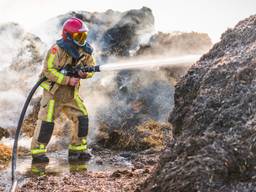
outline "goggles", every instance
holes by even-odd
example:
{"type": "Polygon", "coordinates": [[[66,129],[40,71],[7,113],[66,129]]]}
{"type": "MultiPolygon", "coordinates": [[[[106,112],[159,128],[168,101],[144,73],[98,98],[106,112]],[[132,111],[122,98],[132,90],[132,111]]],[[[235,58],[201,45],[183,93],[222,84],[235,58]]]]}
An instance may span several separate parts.
{"type": "Polygon", "coordinates": [[[73,37],[74,42],[80,46],[81,46],[85,45],[87,36],[87,32],[76,32],[72,34],[72,39],[73,37]]]}

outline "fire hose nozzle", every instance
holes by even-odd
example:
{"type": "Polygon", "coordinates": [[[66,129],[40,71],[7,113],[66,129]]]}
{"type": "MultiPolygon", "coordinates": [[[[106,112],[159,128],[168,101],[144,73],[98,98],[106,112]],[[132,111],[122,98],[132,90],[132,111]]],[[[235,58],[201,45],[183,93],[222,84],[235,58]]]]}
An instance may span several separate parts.
{"type": "Polygon", "coordinates": [[[94,67],[95,71],[93,72],[100,72],[100,67],[101,66],[97,65],[95,66],[94,67]]]}
{"type": "Polygon", "coordinates": [[[100,72],[100,66],[99,65],[95,67],[96,71],[99,72],[100,72]]]}
{"type": "Polygon", "coordinates": [[[86,66],[80,69],[84,72],[100,72],[100,66],[98,65],[94,66],[86,66]]]}

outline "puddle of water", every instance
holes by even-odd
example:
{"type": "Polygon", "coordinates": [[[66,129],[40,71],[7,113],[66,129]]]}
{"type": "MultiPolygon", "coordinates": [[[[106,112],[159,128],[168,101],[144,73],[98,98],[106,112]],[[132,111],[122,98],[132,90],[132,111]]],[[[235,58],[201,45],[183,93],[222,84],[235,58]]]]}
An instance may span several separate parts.
{"type": "MultiPolygon", "coordinates": [[[[108,154],[105,158],[104,155],[96,155],[91,158],[91,160],[85,163],[81,163],[69,164],[67,157],[68,155],[66,150],[50,153],[47,154],[50,160],[49,164],[45,165],[41,165],[35,168],[31,164],[31,157],[29,156],[19,157],[17,161],[16,175],[19,180],[19,187],[28,178],[32,177],[36,177],[41,174],[36,175],[31,171],[37,169],[43,170],[44,174],[49,175],[58,175],[66,173],[82,171],[100,172],[101,171],[113,171],[124,168],[131,168],[133,163],[125,158],[118,155],[112,155],[108,154]]],[[[9,190],[11,183],[11,162],[8,167],[0,172],[0,190],[7,191],[9,190]]]]}

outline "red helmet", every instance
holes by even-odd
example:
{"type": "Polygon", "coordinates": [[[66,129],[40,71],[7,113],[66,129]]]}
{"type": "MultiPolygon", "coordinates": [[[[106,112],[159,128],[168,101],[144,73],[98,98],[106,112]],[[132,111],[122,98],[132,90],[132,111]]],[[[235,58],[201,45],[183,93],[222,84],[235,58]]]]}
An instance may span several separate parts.
{"type": "Polygon", "coordinates": [[[81,46],[82,45],[84,44],[86,39],[88,30],[87,26],[83,23],[83,21],[77,18],[69,18],[63,25],[62,36],[64,40],[68,39],[68,37],[72,38],[75,42],[76,43],[81,46]]]}

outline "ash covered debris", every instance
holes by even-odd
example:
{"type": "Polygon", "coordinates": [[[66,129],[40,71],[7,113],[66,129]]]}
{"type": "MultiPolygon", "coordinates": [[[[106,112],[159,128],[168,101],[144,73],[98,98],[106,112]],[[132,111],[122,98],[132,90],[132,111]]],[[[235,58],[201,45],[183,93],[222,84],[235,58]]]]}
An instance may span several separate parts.
{"type": "Polygon", "coordinates": [[[175,99],[175,107],[169,119],[173,126],[175,139],[169,144],[161,158],[157,170],[151,178],[144,184],[143,191],[175,191],[179,192],[204,191],[256,191],[255,177],[256,171],[256,142],[255,138],[256,134],[256,121],[255,117],[256,111],[256,69],[256,14],[236,24],[233,29],[229,29],[223,34],[219,43],[215,44],[211,50],[206,54],[195,64],[191,68],[176,86],[175,99]]]}

